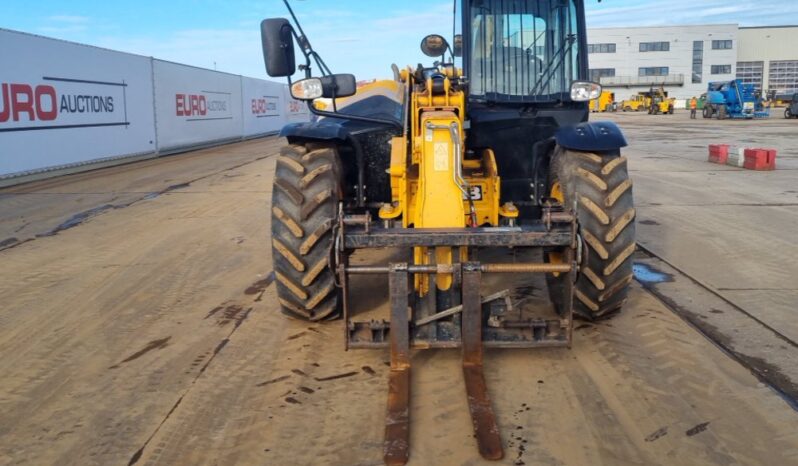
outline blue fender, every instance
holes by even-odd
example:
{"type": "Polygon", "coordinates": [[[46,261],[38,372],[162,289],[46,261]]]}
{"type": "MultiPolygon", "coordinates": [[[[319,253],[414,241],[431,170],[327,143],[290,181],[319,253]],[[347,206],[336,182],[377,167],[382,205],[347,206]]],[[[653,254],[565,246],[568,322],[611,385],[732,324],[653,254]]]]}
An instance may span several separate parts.
{"type": "Polygon", "coordinates": [[[615,123],[608,121],[601,121],[597,122],[586,122],[571,126],[562,127],[555,133],[555,140],[559,146],[567,149],[586,152],[591,152],[595,151],[602,152],[617,150],[628,145],[628,144],[621,130],[615,123]]]}
{"type": "Polygon", "coordinates": [[[346,140],[349,136],[349,131],[340,124],[323,124],[317,121],[312,122],[286,124],[282,129],[279,136],[291,139],[296,138],[315,140],[346,140]]]}

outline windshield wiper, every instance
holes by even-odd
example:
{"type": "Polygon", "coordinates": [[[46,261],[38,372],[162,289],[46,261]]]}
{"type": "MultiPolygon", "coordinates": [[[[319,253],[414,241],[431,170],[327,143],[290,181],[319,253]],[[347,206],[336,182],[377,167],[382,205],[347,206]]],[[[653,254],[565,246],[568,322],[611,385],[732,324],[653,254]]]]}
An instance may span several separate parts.
{"type": "Polygon", "coordinates": [[[562,44],[548,63],[547,66],[541,74],[541,79],[536,83],[534,88],[530,91],[530,95],[538,95],[549,88],[550,83],[556,70],[565,62],[565,55],[569,52],[576,40],[576,34],[568,34],[564,39],[562,44]],[[562,59],[558,59],[560,55],[562,55],[562,59]]]}

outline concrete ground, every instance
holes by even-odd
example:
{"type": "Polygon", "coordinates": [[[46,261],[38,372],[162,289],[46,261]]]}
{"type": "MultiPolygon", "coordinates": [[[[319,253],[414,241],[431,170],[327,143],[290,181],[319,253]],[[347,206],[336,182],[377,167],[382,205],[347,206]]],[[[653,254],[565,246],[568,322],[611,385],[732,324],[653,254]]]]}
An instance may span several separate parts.
{"type": "Polygon", "coordinates": [[[795,143],[798,132],[798,121],[776,118],[754,121],[689,119],[689,110],[670,115],[623,113],[593,115],[594,119],[611,119],[622,126],[631,144],[626,151],[635,185],[638,242],[642,249],[664,262],[658,267],[675,269],[710,294],[702,294],[703,305],[696,305],[696,292],[683,289],[690,281],[681,283],[646,284],[683,309],[682,315],[707,332],[722,335],[722,346],[739,357],[761,359],[765,364],[753,364],[753,370],[777,380],[778,388],[798,400],[798,346],[798,320],[793,318],[798,302],[798,243],[794,240],[798,227],[798,148],[795,143]],[[763,147],[778,149],[777,171],[763,172],[707,163],[708,144],[730,144],[733,150],[746,147],[763,147]],[[777,376],[765,372],[779,372],[777,376]]]}
{"type": "MultiPolygon", "coordinates": [[[[271,181],[279,139],[264,139],[0,190],[0,464],[150,465],[209,464],[380,464],[387,374],[386,351],[343,351],[341,321],[323,325],[286,320],[277,311],[268,236],[271,181]]],[[[609,322],[577,325],[573,350],[489,351],[485,370],[507,453],[501,464],[599,465],[790,464],[798,463],[798,415],[794,412],[798,329],[790,314],[796,306],[796,247],[790,240],[798,225],[798,154],[793,147],[798,121],[690,121],[685,112],[670,116],[606,115],[620,123],[632,143],[626,152],[634,180],[638,217],[637,279],[624,312],[609,322]],[[752,172],[705,163],[706,145],[714,141],[779,148],[779,171],[752,172]]],[[[411,464],[483,464],[474,446],[457,351],[421,351],[412,358],[411,464]]],[[[358,289],[378,307],[385,289],[358,289]]],[[[530,292],[541,302],[546,291],[535,281],[530,292]]]]}

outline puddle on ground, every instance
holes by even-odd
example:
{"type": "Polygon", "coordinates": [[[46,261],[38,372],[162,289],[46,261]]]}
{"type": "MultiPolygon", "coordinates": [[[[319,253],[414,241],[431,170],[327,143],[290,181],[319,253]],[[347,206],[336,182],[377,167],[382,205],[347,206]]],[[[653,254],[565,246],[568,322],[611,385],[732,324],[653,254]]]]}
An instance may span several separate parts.
{"type": "Polygon", "coordinates": [[[655,283],[672,282],[674,277],[670,274],[659,271],[644,263],[633,263],[633,272],[636,279],[645,284],[655,283]]]}
{"type": "Polygon", "coordinates": [[[101,214],[109,210],[115,209],[120,207],[110,204],[106,204],[76,214],[71,217],[53,229],[46,233],[35,235],[38,237],[45,237],[54,236],[60,232],[78,226],[91,218],[101,214]]]}

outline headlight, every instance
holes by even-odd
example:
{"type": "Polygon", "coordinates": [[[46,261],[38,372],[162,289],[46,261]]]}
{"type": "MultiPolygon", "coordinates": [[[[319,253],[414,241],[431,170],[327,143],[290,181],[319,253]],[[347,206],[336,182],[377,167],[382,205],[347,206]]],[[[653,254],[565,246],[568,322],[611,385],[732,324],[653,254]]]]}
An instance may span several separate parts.
{"type": "Polygon", "coordinates": [[[574,82],[571,87],[571,100],[580,102],[592,100],[600,97],[602,90],[601,85],[591,82],[574,82]]]}
{"type": "Polygon", "coordinates": [[[321,80],[317,78],[310,78],[308,79],[301,80],[292,84],[291,89],[291,94],[295,99],[304,100],[312,100],[323,96],[323,88],[321,80]]]}

